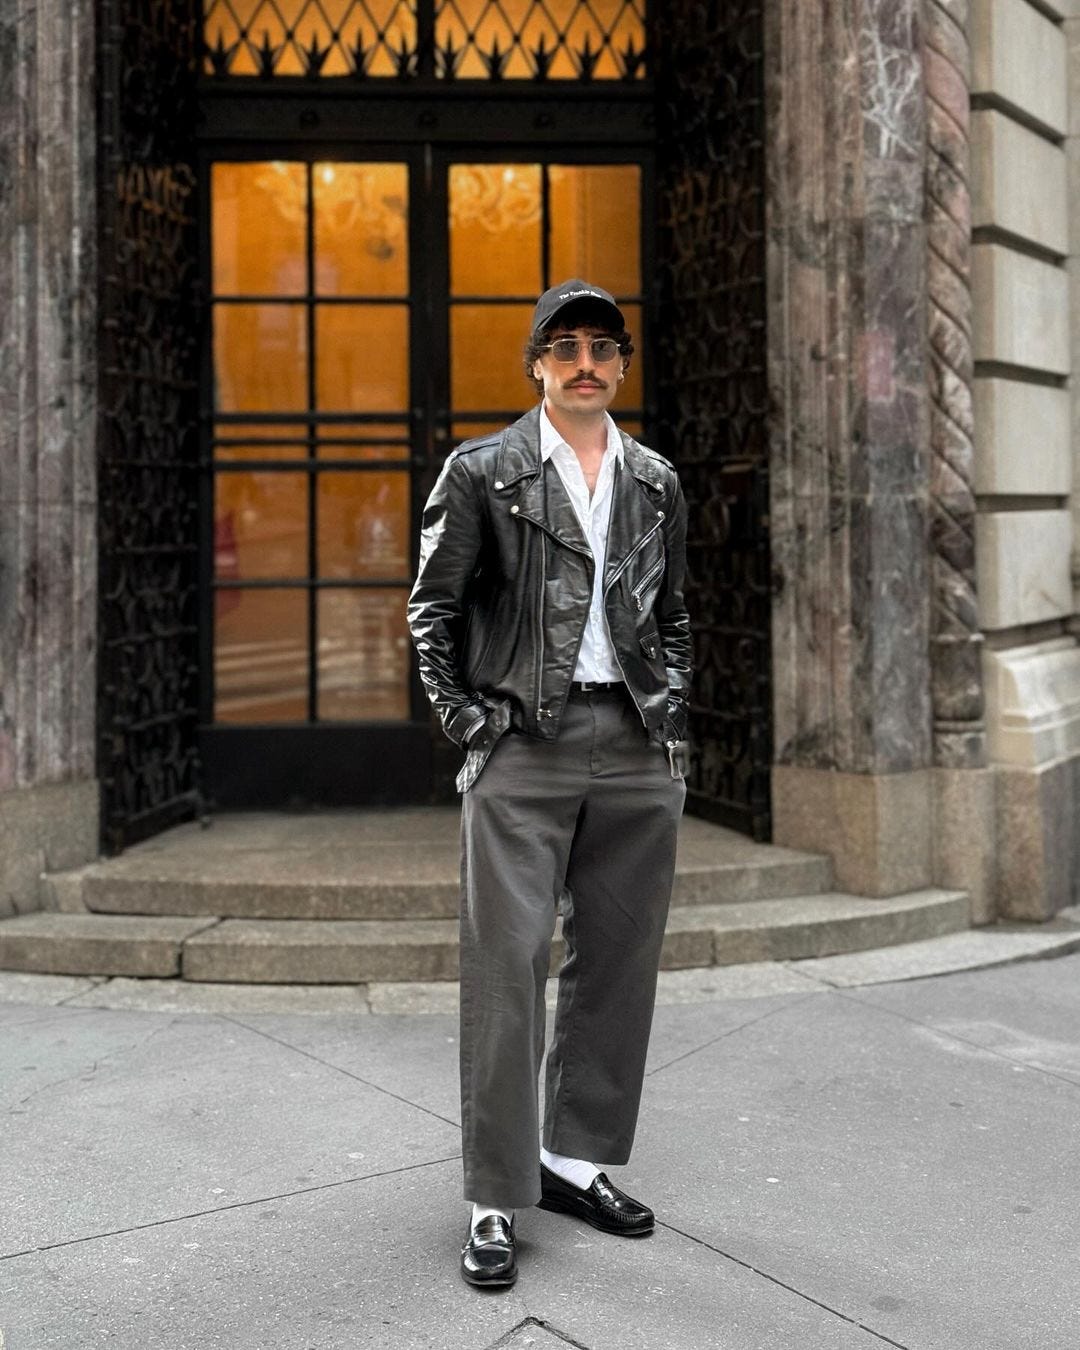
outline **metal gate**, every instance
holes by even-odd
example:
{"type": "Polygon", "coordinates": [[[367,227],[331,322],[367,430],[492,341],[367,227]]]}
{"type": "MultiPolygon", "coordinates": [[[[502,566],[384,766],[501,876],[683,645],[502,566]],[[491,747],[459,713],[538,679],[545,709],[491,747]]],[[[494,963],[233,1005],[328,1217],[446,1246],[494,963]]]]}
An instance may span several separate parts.
{"type": "Polygon", "coordinates": [[[655,33],[659,143],[659,252],[661,267],[659,390],[663,450],[677,462],[689,505],[688,602],[694,627],[696,657],[691,719],[692,757],[687,809],[767,840],[770,832],[769,777],[771,759],[770,584],[765,306],[763,0],[729,0],[724,5],[658,4],[655,33]]]}
{"type": "Polygon", "coordinates": [[[197,728],[198,354],[196,183],[192,157],[200,8],[189,0],[163,0],[138,5],[102,0],[98,44],[100,155],[99,305],[100,314],[98,771],[102,786],[102,837],[105,850],[112,853],[196,811],[200,802],[197,728]]]}

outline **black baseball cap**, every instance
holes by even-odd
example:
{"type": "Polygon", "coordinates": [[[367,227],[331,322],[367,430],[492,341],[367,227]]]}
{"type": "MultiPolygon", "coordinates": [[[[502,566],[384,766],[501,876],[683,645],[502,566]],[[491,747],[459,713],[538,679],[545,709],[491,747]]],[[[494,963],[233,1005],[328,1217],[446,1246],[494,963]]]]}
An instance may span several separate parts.
{"type": "Polygon", "coordinates": [[[594,304],[615,331],[625,329],[625,320],[612,295],[606,290],[579,279],[571,279],[553,286],[540,297],[535,308],[532,325],[532,332],[536,333],[549,327],[560,312],[571,304],[588,301],[594,304]]]}

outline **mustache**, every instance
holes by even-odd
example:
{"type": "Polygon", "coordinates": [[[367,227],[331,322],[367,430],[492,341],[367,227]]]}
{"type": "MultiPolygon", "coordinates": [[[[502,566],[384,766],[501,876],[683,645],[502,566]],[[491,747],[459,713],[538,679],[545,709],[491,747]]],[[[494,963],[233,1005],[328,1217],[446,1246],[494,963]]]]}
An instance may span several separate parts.
{"type": "Polygon", "coordinates": [[[593,385],[605,390],[608,386],[606,382],[602,380],[597,376],[581,376],[569,381],[565,387],[572,388],[584,384],[593,385]]]}

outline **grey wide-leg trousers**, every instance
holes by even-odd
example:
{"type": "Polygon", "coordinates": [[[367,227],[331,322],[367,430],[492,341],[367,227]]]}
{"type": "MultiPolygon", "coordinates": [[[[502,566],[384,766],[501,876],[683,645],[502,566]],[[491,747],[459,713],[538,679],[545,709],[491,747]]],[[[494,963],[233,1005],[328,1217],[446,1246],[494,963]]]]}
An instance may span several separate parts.
{"type": "Polygon", "coordinates": [[[565,959],[561,968],[554,1036],[546,1069],[543,1143],[550,1151],[613,1166],[628,1160],[635,1130],[655,997],[657,971],[672,884],[677,828],[685,796],[685,782],[672,777],[665,752],[649,740],[628,694],[620,690],[571,695],[554,743],[510,732],[497,743],[485,768],[462,800],[461,1062],[464,1192],[467,1200],[507,1208],[531,1207],[540,1198],[538,1080],[545,1039],[545,989],[557,904],[565,883],[572,907],[564,917],[565,959]]]}

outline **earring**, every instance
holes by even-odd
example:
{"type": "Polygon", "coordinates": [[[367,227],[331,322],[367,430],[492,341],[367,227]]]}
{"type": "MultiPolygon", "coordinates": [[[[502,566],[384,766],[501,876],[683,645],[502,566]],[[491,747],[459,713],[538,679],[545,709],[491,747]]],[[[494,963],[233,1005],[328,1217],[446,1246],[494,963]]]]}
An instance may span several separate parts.
{"type": "Polygon", "coordinates": [[[618,382],[622,382],[624,380],[625,376],[623,372],[618,373],[618,382]]]}

